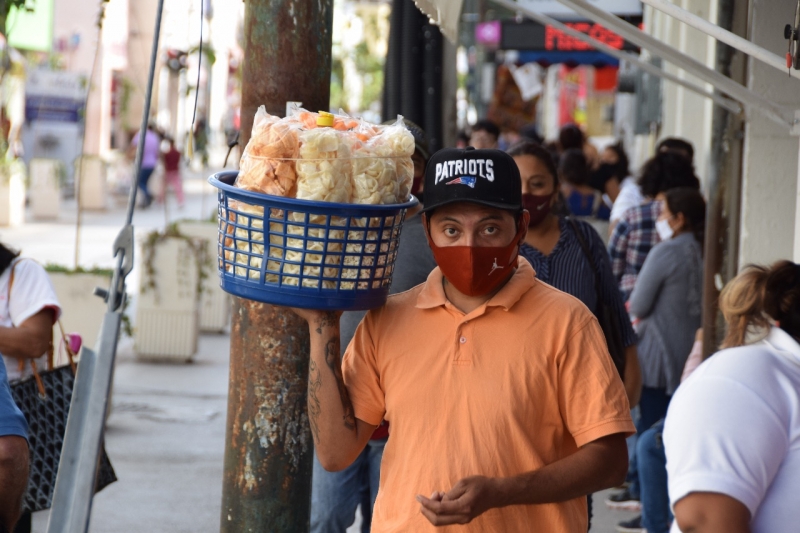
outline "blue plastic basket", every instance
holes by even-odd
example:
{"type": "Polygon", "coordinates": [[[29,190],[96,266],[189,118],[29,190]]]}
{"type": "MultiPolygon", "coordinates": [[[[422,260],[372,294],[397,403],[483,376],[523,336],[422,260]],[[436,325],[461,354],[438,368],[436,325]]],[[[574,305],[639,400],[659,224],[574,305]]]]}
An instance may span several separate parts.
{"type": "Polygon", "coordinates": [[[274,196],[242,190],[233,186],[237,171],[214,174],[207,181],[219,190],[218,218],[219,222],[218,266],[222,289],[235,296],[277,305],[328,310],[362,310],[378,307],[386,303],[406,210],[418,203],[415,197],[403,204],[385,205],[369,205],[317,202],[274,196]]]}

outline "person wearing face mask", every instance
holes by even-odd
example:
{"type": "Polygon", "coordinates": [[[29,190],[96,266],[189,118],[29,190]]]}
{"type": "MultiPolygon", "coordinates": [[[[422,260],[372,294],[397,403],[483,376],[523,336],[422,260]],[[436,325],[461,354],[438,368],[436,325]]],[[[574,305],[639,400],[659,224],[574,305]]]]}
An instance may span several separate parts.
{"type": "Polygon", "coordinates": [[[672,151],[661,151],[646,162],[641,172],[639,183],[642,193],[648,200],[644,203],[627,210],[614,228],[608,246],[612,264],[612,270],[625,300],[627,301],[636,282],[637,277],[649,252],[660,240],[655,224],[660,215],[665,193],[671,189],[679,187],[689,187],[699,190],[700,186],[691,161],[682,154],[672,151]]]}
{"type": "Polygon", "coordinates": [[[520,176],[513,159],[499,150],[445,149],[434,154],[426,168],[424,224],[436,266],[424,284],[390,297],[383,307],[368,311],[339,365],[339,313],[295,309],[309,324],[310,348],[308,411],[318,459],[327,470],[343,470],[358,456],[381,419],[391,424],[381,467],[380,486],[373,513],[372,532],[431,531],[440,526],[444,532],[525,531],[532,530],[562,533],[587,532],[586,494],[621,483],[628,465],[625,438],[633,429],[627,397],[605,346],[602,330],[588,309],[578,300],[538,280],[530,263],[518,254],[528,229],[529,213],[523,209],[520,176]]]}
{"type": "Polygon", "coordinates": [[[624,383],[630,404],[636,406],[641,383],[636,350],[636,336],[612,274],[609,259],[600,236],[587,222],[576,220],[574,225],[554,210],[558,206],[559,188],[558,172],[552,157],[548,151],[536,143],[522,142],[508,150],[520,170],[523,206],[531,213],[528,231],[520,248],[520,254],[531,263],[537,273],[537,278],[579,299],[595,314],[598,308],[596,280],[600,280],[600,293],[604,304],[618,315],[622,339],[626,347],[624,383]],[[576,233],[576,227],[592,255],[591,263],[576,233]]]}
{"type": "MultiPolygon", "coordinates": [[[[694,188],[684,187],[667,190],[661,212],[656,224],[656,229],[662,242],[655,246],[645,260],[630,299],[630,313],[639,319],[638,332],[640,339],[638,349],[643,383],[637,432],[639,437],[664,417],[673,394],[679,385],[685,364],[694,342],[696,330],[701,326],[701,308],[703,265],[702,252],[706,205],[701,193],[694,188]]],[[[646,485],[643,474],[650,471],[644,463],[646,457],[636,458],[643,463],[638,469],[639,481],[637,485],[642,504],[642,516],[620,524],[619,531],[647,531],[655,533],[666,533],[669,528],[669,511],[665,487],[658,483],[654,486],[646,485]]],[[[641,452],[641,441],[636,455],[641,452]]]]}

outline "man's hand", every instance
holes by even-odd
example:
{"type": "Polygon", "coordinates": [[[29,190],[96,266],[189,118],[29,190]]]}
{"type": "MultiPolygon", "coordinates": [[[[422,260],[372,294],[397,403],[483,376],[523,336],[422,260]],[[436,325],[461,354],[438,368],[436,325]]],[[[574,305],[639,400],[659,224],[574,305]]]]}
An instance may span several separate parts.
{"type": "Polygon", "coordinates": [[[499,506],[499,492],[497,479],[481,476],[473,476],[460,480],[448,493],[434,492],[430,499],[418,494],[416,498],[421,505],[421,513],[435,526],[470,523],[473,519],[490,509],[499,506]]]}

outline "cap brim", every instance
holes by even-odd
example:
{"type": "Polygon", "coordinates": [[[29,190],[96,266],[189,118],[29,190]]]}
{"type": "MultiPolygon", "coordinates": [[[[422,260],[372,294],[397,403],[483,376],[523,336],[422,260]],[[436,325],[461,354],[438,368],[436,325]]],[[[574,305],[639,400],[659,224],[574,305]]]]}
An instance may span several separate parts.
{"type": "Polygon", "coordinates": [[[455,203],[472,203],[495,208],[511,211],[518,211],[522,210],[522,205],[515,205],[468,198],[453,198],[444,201],[432,206],[425,206],[420,212],[426,213],[438,208],[455,203]]]}

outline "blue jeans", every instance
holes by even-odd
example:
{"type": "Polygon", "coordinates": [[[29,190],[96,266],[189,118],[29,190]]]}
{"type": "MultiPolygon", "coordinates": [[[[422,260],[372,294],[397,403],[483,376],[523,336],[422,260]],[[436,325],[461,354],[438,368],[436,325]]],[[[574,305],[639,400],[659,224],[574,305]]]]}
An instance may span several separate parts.
{"type": "MultiPolygon", "coordinates": [[[[642,434],[653,426],[656,422],[665,417],[671,396],[667,395],[665,389],[660,389],[648,387],[643,387],[639,404],[639,418],[636,423],[637,437],[641,438],[642,434]]],[[[629,465],[629,472],[632,476],[632,480],[628,489],[630,494],[634,497],[641,498],[640,478],[637,474],[639,469],[638,462],[638,441],[637,444],[637,453],[629,465]]]]}
{"type": "Polygon", "coordinates": [[[154,168],[147,168],[141,167],[138,177],[138,186],[141,191],[143,195],[143,205],[149,205],[152,201],[152,196],[148,189],[148,183],[150,178],[154,171],[154,168]]]}
{"type": "Polygon", "coordinates": [[[311,533],[345,533],[346,529],[354,523],[356,509],[361,503],[363,519],[361,533],[369,533],[373,508],[379,485],[381,460],[387,439],[371,440],[352,465],[340,472],[328,472],[321,466],[315,454],[313,470],[311,513],[311,533]]]}
{"type": "Polygon", "coordinates": [[[664,425],[663,418],[639,437],[637,445],[642,511],[642,526],[650,533],[668,533],[672,519],[669,501],[667,480],[666,459],[662,436],[664,425]]]}

